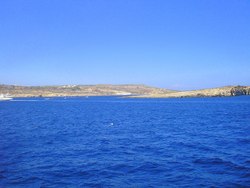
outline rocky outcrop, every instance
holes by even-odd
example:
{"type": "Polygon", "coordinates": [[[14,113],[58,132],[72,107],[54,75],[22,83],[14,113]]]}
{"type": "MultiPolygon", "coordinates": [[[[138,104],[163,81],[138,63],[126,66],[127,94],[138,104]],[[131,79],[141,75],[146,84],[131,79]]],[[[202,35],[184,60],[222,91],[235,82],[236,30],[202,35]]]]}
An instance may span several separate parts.
{"type": "Polygon", "coordinates": [[[246,95],[250,95],[250,88],[245,86],[235,86],[237,87],[233,87],[230,92],[231,94],[231,96],[237,96],[246,95]]]}
{"type": "Polygon", "coordinates": [[[227,86],[225,87],[215,88],[198,90],[186,91],[174,92],[165,94],[149,95],[139,96],[137,97],[154,98],[169,98],[194,97],[223,97],[247,95],[250,95],[250,87],[248,86],[227,86]]]}

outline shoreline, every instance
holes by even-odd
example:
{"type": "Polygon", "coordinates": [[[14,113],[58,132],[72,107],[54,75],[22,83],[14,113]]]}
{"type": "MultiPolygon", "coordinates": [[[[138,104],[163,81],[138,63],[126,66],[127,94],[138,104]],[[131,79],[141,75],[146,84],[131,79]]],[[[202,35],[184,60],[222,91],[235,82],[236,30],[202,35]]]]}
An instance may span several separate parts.
{"type": "Polygon", "coordinates": [[[81,85],[53,86],[22,86],[4,85],[0,85],[0,94],[7,94],[13,98],[17,98],[40,97],[44,98],[59,97],[88,97],[109,96],[131,98],[182,98],[193,97],[197,98],[208,97],[225,97],[246,95],[250,95],[250,86],[227,86],[216,88],[204,89],[198,90],[182,91],[178,91],[161,88],[152,87],[144,85],[81,85]]]}

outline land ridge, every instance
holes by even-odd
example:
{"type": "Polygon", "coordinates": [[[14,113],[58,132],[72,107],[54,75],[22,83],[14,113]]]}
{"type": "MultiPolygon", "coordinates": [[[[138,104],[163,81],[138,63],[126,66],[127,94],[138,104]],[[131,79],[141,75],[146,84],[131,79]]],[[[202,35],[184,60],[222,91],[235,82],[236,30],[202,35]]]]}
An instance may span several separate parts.
{"type": "Polygon", "coordinates": [[[85,85],[79,85],[41,86],[28,86],[6,85],[2,84],[0,87],[0,94],[8,94],[13,97],[41,97],[80,96],[124,96],[140,98],[160,98],[193,97],[216,97],[231,96],[250,95],[250,86],[228,86],[206,89],[195,90],[185,91],[179,91],[161,88],[153,87],[142,84],[121,84],[117,85],[109,84],[85,85]]]}
{"type": "Polygon", "coordinates": [[[194,90],[184,91],[178,91],[170,93],[163,94],[159,94],[155,95],[156,94],[142,96],[138,96],[136,97],[155,98],[173,98],[192,97],[226,97],[233,96],[250,95],[250,86],[241,86],[237,85],[239,86],[228,86],[220,87],[205,89],[194,90]]]}

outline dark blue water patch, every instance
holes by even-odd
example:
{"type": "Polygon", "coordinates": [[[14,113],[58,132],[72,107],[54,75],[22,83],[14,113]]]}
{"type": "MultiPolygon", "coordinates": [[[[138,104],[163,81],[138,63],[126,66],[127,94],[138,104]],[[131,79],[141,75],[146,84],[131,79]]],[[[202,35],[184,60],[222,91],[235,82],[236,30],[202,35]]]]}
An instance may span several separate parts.
{"type": "Polygon", "coordinates": [[[250,141],[250,96],[242,97],[214,98],[149,99],[130,99],[115,97],[96,97],[42,98],[17,98],[11,101],[0,102],[0,187],[248,187],[250,183],[250,141]]]}

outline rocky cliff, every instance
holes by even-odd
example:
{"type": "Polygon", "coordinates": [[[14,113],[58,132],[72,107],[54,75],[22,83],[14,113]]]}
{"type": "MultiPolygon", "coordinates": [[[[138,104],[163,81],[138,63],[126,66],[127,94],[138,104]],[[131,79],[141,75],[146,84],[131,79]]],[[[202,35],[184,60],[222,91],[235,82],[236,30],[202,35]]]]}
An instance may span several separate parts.
{"type": "Polygon", "coordinates": [[[139,97],[154,98],[158,98],[185,97],[208,97],[235,96],[246,95],[250,95],[250,86],[228,86],[224,87],[216,88],[197,90],[187,91],[183,91],[168,93],[152,95],[137,96],[139,97]]]}
{"type": "Polygon", "coordinates": [[[233,87],[230,91],[231,96],[235,96],[246,95],[250,95],[250,87],[242,86],[235,86],[237,87],[233,87]]]}

